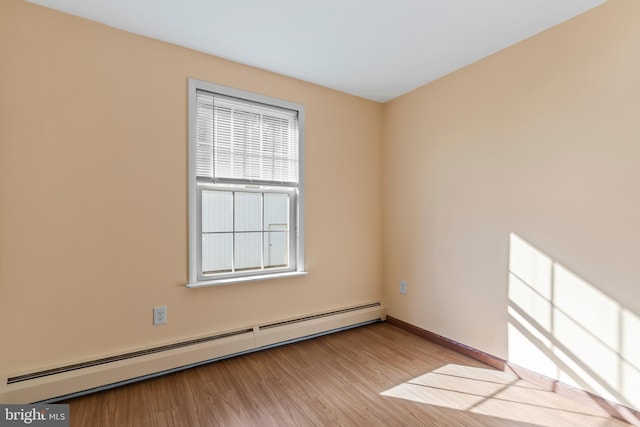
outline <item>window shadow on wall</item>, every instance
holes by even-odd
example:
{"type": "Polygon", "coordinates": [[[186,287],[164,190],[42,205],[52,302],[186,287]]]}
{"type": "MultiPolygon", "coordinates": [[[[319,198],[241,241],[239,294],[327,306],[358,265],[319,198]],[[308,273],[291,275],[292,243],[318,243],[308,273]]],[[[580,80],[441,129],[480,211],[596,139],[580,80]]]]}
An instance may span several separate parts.
{"type": "Polygon", "coordinates": [[[517,235],[512,233],[510,239],[508,298],[508,361],[512,363],[627,406],[640,408],[640,318],[624,306],[623,302],[616,301],[517,235]]]}

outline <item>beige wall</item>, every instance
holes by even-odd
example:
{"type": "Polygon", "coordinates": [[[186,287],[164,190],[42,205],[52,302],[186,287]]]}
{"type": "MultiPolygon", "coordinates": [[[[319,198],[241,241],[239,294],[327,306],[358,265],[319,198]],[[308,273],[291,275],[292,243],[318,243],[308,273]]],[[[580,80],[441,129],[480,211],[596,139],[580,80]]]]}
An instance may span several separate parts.
{"type": "Polygon", "coordinates": [[[385,104],[383,130],[383,216],[384,300],[390,315],[490,353],[582,386],[594,380],[593,388],[640,406],[640,268],[640,195],[640,3],[633,0],[611,0],[605,5],[385,104]],[[535,356],[529,361],[514,343],[525,340],[535,356]],[[408,281],[408,295],[399,295],[398,282],[408,281]]]}
{"type": "Polygon", "coordinates": [[[262,322],[379,300],[381,296],[381,208],[380,203],[381,105],[341,93],[131,34],[16,0],[0,1],[0,347],[0,377],[137,349],[262,322]],[[306,109],[305,216],[306,257],[309,274],[305,277],[187,290],[187,86],[188,76],[304,104],[306,109]],[[152,327],[153,305],[168,305],[168,325],[152,327]]]}

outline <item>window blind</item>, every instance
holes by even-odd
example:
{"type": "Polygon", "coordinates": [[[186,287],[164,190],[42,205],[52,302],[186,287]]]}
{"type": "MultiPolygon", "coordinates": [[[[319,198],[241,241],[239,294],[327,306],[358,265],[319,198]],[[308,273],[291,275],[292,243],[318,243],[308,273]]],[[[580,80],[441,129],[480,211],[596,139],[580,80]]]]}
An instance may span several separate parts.
{"type": "Polygon", "coordinates": [[[297,111],[283,109],[222,96],[204,91],[197,91],[196,96],[196,171],[197,177],[219,182],[259,182],[295,186],[298,182],[298,163],[299,143],[297,111]]]}

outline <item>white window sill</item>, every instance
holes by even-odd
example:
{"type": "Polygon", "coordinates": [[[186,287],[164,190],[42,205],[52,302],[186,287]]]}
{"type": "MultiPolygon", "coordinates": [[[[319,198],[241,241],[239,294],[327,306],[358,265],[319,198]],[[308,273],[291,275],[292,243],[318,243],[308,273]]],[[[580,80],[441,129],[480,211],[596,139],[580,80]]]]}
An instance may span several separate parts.
{"type": "Polygon", "coordinates": [[[294,272],[289,272],[249,276],[230,278],[202,281],[201,282],[189,283],[185,286],[188,288],[194,288],[224,285],[245,282],[250,282],[274,279],[279,279],[289,277],[303,276],[309,273],[305,271],[292,271],[294,272]]]}

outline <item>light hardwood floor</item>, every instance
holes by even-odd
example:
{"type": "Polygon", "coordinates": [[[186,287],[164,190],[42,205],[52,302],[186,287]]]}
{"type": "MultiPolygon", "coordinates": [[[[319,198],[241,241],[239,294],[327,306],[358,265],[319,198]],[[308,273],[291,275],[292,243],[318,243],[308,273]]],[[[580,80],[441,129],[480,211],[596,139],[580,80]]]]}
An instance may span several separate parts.
{"type": "Polygon", "coordinates": [[[604,411],[595,410],[519,379],[512,374],[497,370],[385,323],[367,326],[225,360],[157,378],[69,400],[72,426],[382,426],[576,426],[585,427],[624,426],[628,424],[609,418],[604,411]]]}

